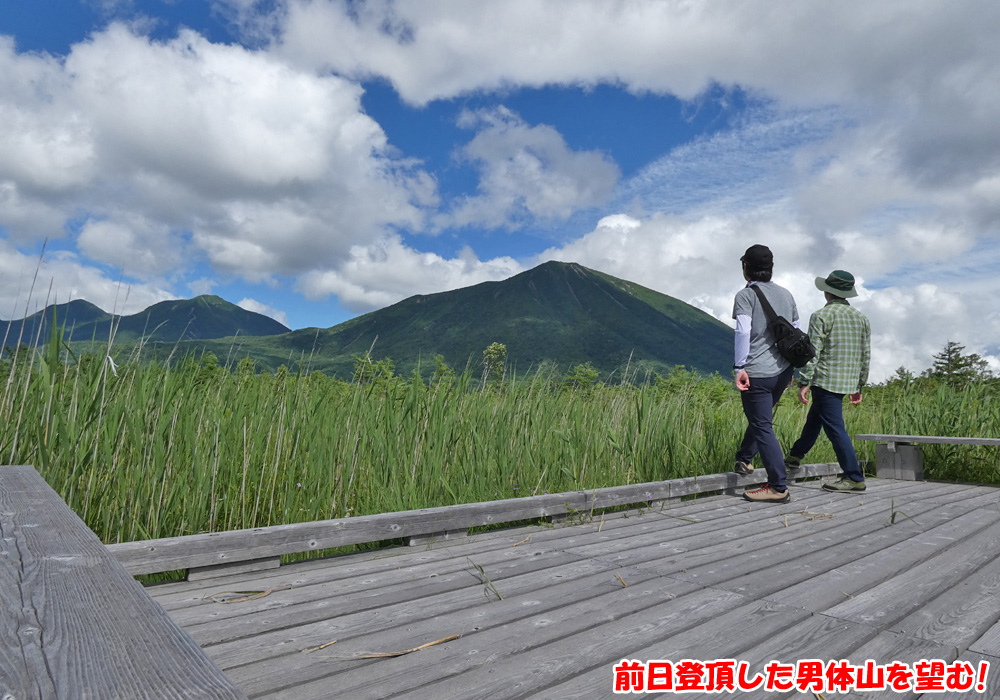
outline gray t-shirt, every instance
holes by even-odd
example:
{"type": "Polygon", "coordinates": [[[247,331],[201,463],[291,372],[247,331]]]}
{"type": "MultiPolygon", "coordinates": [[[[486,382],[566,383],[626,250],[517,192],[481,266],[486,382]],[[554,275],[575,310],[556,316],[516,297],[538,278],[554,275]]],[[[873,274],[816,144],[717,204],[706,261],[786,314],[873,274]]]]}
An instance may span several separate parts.
{"type": "MultiPolygon", "coordinates": [[[[750,316],[751,320],[750,347],[745,369],[750,377],[768,378],[780,374],[791,364],[779,354],[774,344],[774,338],[767,330],[767,319],[756,293],[748,286],[740,291],[735,297],[733,319],[740,315],[750,316]]],[[[772,282],[753,282],[752,285],[759,286],[776,313],[794,324],[799,318],[794,298],[788,290],[772,282]]]]}

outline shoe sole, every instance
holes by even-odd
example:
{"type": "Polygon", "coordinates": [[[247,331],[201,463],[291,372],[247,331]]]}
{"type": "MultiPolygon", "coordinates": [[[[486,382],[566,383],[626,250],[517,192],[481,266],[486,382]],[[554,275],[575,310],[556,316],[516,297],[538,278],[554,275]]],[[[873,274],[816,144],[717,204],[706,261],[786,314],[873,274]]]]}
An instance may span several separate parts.
{"type": "Polygon", "coordinates": [[[748,497],[746,493],[743,494],[744,499],[752,503],[768,503],[781,504],[790,502],[790,494],[786,493],[785,497],[781,499],[756,499],[748,497]]]}
{"type": "Polygon", "coordinates": [[[845,489],[833,487],[824,484],[823,489],[829,492],[848,493],[862,493],[866,491],[866,488],[847,488],[845,489]]]}

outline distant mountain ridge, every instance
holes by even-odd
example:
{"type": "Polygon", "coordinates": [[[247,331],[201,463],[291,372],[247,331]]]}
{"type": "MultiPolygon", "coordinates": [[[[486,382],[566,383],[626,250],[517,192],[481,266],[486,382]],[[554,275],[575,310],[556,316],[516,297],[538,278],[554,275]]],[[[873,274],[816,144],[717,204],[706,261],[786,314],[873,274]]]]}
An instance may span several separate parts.
{"type": "MultiPolygon", "coordinates": [[[[417,295],[326,329],[310,328],[291,331],[272,319],[239,308],[214,296],[160,304],[121,320],[115,341],[125,345],[144,338],[144,357],[164,358],[182,353],[211,351],[222,360],[233,364],[248,356],[261,367],[272,370],[283,364],[292,369],[319,370],[346,380],[351,378],[356,358],[371,350],[372,359],[390,358],[403,377],[417,369],[425,378],[433,372],[436,354],[457,371],[480,368],[483,350],[495,341],[506,345],[508,366],[521,377],[550,362],[563,372],[588,362],[607,379],[629,366],[633,371],[664,373],[679,365],[704,373],[727,373],[732,362],[732,329],[710,315],[672,297],[573,263],[549,262],[507,279],[434,294],[417,295]]],[[[80,301],[56,307],[57,321],[75,341],[107,341],[109,316],[90,303],[80,301]]]]}
{"type": "Polygon", "coordinates": [[[261,336],[288,333],[290,329],[272,318],[242,308],[214,295],[202,295],[189,300],[172,300],[157,303],[134,315],[113,316],[88,301],[76,300],[64,304],[52,305],[23,319],[1,322],[8,339],[6,345],[12,345],[20,337],[22,342],[30,344],[37,338],[43,343],[48,341],[54,312],[56,325],[64,329],[64,338],[68,341],[108,341],[114,328],[114,337],[117,342],[145,339],[154,342],[174,343],[180,341],[207,340],[240,335],[261,336]]]}
{"type": "Polygon", "coordinates": [[[424,377],[433,372],[435,355],[441,354],[448,365],[458,370],[480,367],[483,350],[494,341],[506,345],[508,365],[522,376],[551,361],[563,372],[588,361],[607,378],[630,363],[632,370],[666,372],[678,365],[704,373],[728,373],[732,363],[732,329],[710,315],[672,297],[573,263],[549,262],[507,279],[429,295],[417,295],[326,329],[309,328],[267,338],[245,339],[235,352],[221,340],[207,343],[221,358],[224,351],[246,354],[272,368],[277,364],[321,370],[346,379],[351,377],[355,359],[371,350],[372,359],[392,358],[398,373],[405,376],[417,368],[424,377]]]}

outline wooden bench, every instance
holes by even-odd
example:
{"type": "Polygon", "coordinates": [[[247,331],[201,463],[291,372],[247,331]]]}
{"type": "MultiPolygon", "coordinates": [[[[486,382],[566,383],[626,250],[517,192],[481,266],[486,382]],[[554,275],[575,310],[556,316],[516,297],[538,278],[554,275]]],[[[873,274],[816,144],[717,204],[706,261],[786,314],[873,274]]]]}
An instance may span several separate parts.
{"type": "Polygon", "coordinates": [[[981,446],[1000,446],[1000,439],[987,438],[872,434],[855,434],[855,440],[866,440],[881,443],[876,446],[876,477],[881,478],[912,480],[923,480],[923,459],[921,444],[943,444],[981,446]]]}
{"type": "Polygon", "coordinates": [[[30,466],[0,466],[0,698],[28,699],[75,698],[246,698],[190,637],[175,624],[36,471],[30,466]]]}

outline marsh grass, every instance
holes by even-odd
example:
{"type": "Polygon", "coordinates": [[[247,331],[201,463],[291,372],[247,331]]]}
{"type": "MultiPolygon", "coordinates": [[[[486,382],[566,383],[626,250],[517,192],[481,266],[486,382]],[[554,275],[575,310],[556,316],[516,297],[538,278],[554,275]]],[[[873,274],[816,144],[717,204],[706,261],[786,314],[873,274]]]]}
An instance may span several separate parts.
{"type": "MultiPolygon", "coordinates": [[[[678,371],[666,378],[573,390],[543,377],[484,385],[468,373],[432,384],[389,377],[363,383],[347,383],[316,373],[256,373],[248,360],[231,372],[211,356],[182,358],[169,366],[119,357],[115,366],[102,355],[70,356],[56,341],[40,350],[17,349],[1,361],[0,374],[5,380],[0,406],[0,453],[7,464],[32,464],[105,542],[129,541],[587,489],[729,471],[745,424],[738,394],[726,380],[678,371]]],[[[867,392],[862,406],[846,408],[849,431],[997,436],[1000,422],[997,394],[986,386],[965,390],[876,387],[867,392]]],[[[997,452],[988,448],[926,448],[926,471],[930,478],[999,483],[997,452]]],[[[775,430],[785,447],[797,437],[806,413],[789,390],[776,411],[775,430]]],[[[836,459],[823,437],[808,458],[817,463],[836,459]]],[[[874,459],[874,445],[858,443],[861,459],[874,459]]]]}

